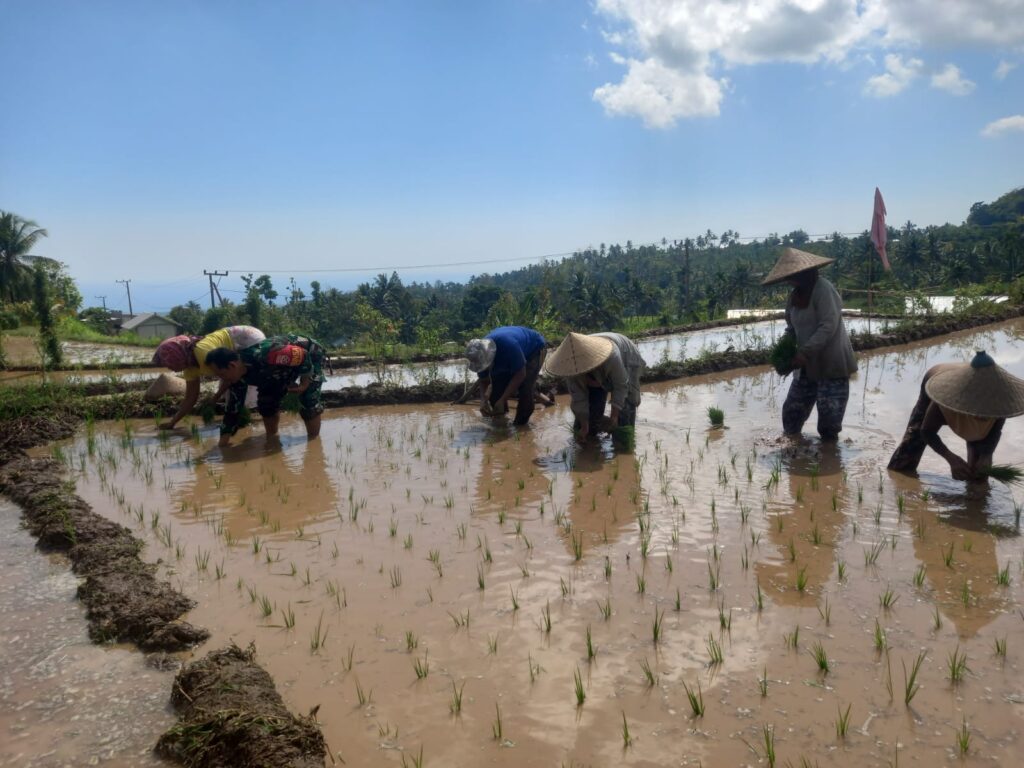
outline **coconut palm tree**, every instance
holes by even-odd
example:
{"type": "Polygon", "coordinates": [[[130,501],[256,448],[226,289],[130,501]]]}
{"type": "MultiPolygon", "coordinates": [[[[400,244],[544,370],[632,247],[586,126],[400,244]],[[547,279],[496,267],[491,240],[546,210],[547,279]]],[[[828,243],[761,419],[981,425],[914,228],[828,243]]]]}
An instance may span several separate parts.
{"type": "Polygon", "coordinates": [[[24,219],[13,213],[0,210],[0,300],[11,302],[27,300],[31,295],[31,262],[43,258],[29,254],[40,238],[48,236],[47,230],[41,228],[33,221],[24,219]]]}

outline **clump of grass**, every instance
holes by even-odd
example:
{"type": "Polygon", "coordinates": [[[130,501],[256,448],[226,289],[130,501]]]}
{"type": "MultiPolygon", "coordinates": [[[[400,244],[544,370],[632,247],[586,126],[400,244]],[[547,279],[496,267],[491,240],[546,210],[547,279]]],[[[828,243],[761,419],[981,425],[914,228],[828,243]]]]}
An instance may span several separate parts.
{"type": "Polygon", "coordinates": [[[880,606],[887,611],[892,608],[900,597],[894,592],[891,586],[887,586],[884,592],[880,594],[879,599],[880,606]]]}
{"type": "Polygon", "coordinates": [[[710,660],[709,664],[713,666],[723,663],[724,659],[722,649],[720,645],[710,632],[705,644],[708,651],[710,660]]]}
{"type": "Polygon", "coordinates": [[[417,679],[423,679],[427,677],[429,673],[429,667],[428,654],[425,653],[423,659],[417,659],[414,663],[414,669],[417,679]]]}
{"type": "Polygon", "coordinates": [[[684,680],[683,684],[694,718],[703,717],[705,713],[705,706],[699,679],[696,686],[696,692],[690,689],[684,680]]]}
{"type": "Polygon", "coordinates": [[[657,682],[657,678],[652,669],[647,658],[646,657],[639,663],[648,687],[653,687],[657,682]]]}
{"type": "Polygon", "coordinates": [[[998,481],[1008,485],[1016,485],[1024,482],[1024,468],[1012,465],[994,465],[980,471],[981,475],[998,481]]]}
{"type": "Polygon", "coordinates": [[[962,756],[966,755],[970,746],[971,734],[965,719],[964,717],[961,728],[956,733],[956,741],[959,754],[962,756]]]}
{"type": "Polygon", "coordinates": [[[772,347],[769,353],[769,359],[772,366],[780,376],[788,375],[793,369],[793,359],[797,352],[797,343],[794,335],[790,333],[784,333],[772,347]]]}
{"type": "Polygon", "coordinates": [[[659,612],[656,606],[655,608],[655,615],[652,624],[652,636],[654,644],[657,645],[661,640],[663,633],[663,627],[664,611],[659,612]]]}
{"type": "Polygon", "coordinates": [[[452,696],[449,705],[451,713],[457,716],[461,714],[464,686],[465,688],[465,681],[458,688],[452,680],[452,696]]]}
{"type": "Polygon", "coordinates": [[[762,731],[762,737],[765,753],[765,758],[768,764],[769,768],[774,768],[776,760],[775,747],[774,738],[775,740],[775,727],[764,723],[762,731]]]}
{"type": "Polygon", "coordinates": [[[888,647],[886,635],[876,617],[873,637],[875,650],[880,653],[886,651],[888,647]]]}
{"type": "Polygon", "coordinates": [[[323,619],[323,614],[321,613],[317,623],[310,637],[310,648],[312,653],[317,653],[324,646],[328,634],[328,630],[324,629],[322,625],[323,619]]]}
{"type": "Polygon", "coordinates": [[[707,409],[707,414],[712,428],[721,428],[724,424],[724,419],[725,415],[723,410],[713,406],[709,406],[707,409]]]}
{"type": "Polygon", "coordinates": [[[763,674],[758,680],[758,685],[761,697],[763,698],[767,697],[768,693],[768,682],[766,666],[763,669],[763,674]]]}

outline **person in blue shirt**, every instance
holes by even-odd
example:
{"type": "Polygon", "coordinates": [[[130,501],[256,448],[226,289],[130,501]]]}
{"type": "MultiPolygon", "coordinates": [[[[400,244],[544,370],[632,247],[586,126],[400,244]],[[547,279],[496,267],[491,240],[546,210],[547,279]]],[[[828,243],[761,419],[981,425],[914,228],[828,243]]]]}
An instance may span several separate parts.
{"type": "Polygon", "coordinates": [[[546,355],[546,339],[534,329],[517,326],[503,326],[494,330],[482,339],[473,339],[468,342],[465,352],[470,370],[477,373],[483,388],[481,413],[487,417],[507,413],[509,397],[515,396],[517,400],[516,414],[513,423],[517,425],[527,425],[535,405],[535,385],[546,355]]]}

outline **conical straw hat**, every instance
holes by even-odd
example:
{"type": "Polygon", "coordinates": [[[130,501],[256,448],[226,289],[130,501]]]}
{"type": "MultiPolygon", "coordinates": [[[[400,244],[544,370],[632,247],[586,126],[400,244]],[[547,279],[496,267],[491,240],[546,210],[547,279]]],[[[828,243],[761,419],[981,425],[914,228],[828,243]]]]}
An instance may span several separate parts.
{"type": "Polygon", "coordinates": [[[1000,366],[984,351],[979,351],[970,364],[936,374],[928,380],[925,386],[926,392],[933,401],[953,411],[981,418],[1007,418],[1024,414],[1024,381],[1010,374],[1000,366]]]}
{"type": "Polygon", "coordinates": [[[613,353],[614,343],[606,337],[586,335],[570,332],[555,351],[547,357],[544,368],[546,372],[553,376],[566,377],[580,375],[592,370],[607,360],[613,353]]]}
{"type": "Polygon", "coordinates": [[[787,246],[769,274],[762,281],[762,285],[766,286],[778,283],[795,274],[811,269],[816,269],[833,263],[835,259],[823,257],[793,248],[787,246]]]}

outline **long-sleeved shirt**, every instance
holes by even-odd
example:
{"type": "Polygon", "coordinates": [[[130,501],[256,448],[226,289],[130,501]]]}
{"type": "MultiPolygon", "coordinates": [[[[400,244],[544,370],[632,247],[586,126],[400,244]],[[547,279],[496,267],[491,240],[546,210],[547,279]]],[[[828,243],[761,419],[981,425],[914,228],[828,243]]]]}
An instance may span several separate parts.
{"type": "Polygon", "coordinates": [[[590,377],[597,381],[598,385],[610,393],[612,406],[621,410],[627,401],[633,406],[639,405],[641,399],[640,386],[640,376],[645,366],[644,361],[638,348],[631,340],[624,335],[612,332],[592,334],[612,340],[613,347],[611,356],[599,366],[585,374],[568,378],[567,384],[571,397],[571,410],[579,421],[589,420],[589,397],[590,377]]]}
{"type": "Polygon", "coordinates": [[[857,369],[856,358],[841,315],[842,303],[837,291],[825,278],[819,276],[812,290],[807,308],[796,307],[790,295],[785,311],[787,331],[795,334],[798,350],[807,360],[803,370],[809,380],[816,381],[831,379],[849,378],[857,369]]]}

